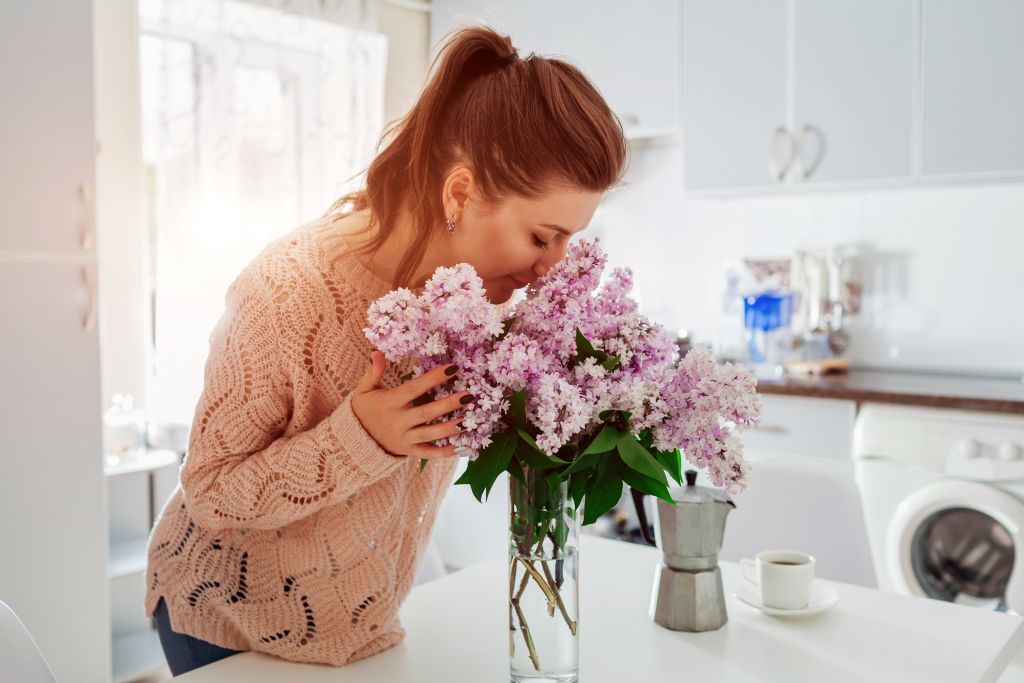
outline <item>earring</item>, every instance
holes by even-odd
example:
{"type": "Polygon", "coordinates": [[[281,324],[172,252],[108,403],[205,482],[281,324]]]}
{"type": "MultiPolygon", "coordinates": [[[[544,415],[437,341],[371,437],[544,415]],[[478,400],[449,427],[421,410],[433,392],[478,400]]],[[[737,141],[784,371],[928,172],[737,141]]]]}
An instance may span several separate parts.
{"type": "Polygon", "coordinates": [[[455,231],[455,213],[447,221],[446,226],[447,224],[447,230],[450,234],[455,231]]]}

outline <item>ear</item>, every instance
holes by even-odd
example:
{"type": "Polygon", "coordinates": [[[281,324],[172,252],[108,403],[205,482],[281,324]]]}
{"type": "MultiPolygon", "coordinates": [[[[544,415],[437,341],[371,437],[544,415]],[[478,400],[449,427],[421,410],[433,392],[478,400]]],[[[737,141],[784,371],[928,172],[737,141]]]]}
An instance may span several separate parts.
{"type": "Polygon", "coordinates": [[[449,172],[442,189],[442,202],[445,208],[446,215],[449,216],[454,213],[461,213],[465,208],[466,202],[478,196],[475,176],[470,168],[463,165],[458,165],[449,172]]]}

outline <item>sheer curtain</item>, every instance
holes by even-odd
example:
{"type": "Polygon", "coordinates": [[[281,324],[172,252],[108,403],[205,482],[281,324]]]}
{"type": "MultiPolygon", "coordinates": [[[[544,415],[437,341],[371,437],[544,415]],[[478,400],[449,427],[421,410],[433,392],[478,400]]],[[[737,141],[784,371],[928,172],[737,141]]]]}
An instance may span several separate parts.
{"type": "Polygon", "coordinates": [[[152,369],[148,394],[151,421],[189,423],[201,390],[209,336],[222,311],[226,289],[240,270],[271,240],[322,214],[337,196],[360,185],[384,124],[384,84],[388,39],[375,32],[281,11],[270,6],[224,0],[140,0],[141,109],[151,240],[152,369]]]}

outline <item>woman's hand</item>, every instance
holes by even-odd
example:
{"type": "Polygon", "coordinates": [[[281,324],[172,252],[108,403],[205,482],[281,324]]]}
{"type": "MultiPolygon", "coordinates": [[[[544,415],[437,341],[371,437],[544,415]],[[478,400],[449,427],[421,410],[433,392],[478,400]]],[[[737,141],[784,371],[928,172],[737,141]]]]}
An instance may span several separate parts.
{"type": "Polygon", "coordinates": [[[450,380],[459,369],[454,365],[440,366],[393,389],[386,389],[379,385],[387,362],[382,352],[374,350],[371,355],[371,363],[353,392],[351,403],[353,411],[365,429],[384,450],[396,455],[407,455],[429,460],[455,456],[455,446],[450,445],[442,447],[431,445],[432,441],[460,433],[461,420],[450,420],[438,424],[426,425],[432,420],[460,409],[474,399],[466,391],[417,406],[413,406],[413,400],[434,388],[450,380]]]}

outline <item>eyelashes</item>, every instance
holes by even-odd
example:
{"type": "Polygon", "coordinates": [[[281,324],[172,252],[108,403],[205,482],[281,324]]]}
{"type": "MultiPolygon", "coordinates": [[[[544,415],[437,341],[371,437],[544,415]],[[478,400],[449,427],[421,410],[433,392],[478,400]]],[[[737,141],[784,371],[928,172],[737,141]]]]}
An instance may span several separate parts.
{"type": "Polygon", "coordinates": [[[542,241],[533,234],[533,241],[535,245],[539,248],[544,249],[548,249],[550,245],[546,242],[542,241]]]}

